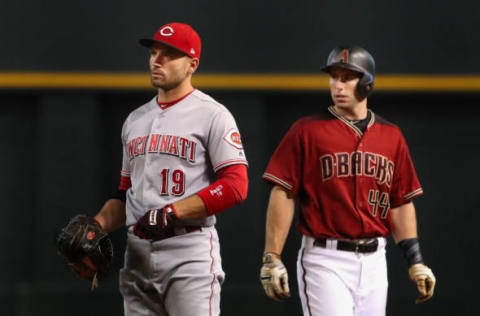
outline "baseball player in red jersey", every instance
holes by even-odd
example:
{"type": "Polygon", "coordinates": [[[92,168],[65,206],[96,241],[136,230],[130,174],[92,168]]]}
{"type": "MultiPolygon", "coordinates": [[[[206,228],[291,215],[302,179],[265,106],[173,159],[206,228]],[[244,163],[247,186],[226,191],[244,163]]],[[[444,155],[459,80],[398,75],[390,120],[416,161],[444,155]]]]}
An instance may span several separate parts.
{"type": "Polygon", "coordinates": [[[169,23],[159,28],[152,39],[143,39],[139,42],[150,50],[151,83],[159,91],[155,97],[132,112],[125,121],[122,132],[123,160],[119,190],[113,198],[107,201],[95,218],[108,233],[126,224],[128,231],[127,247],[124,266],[120,273],[120,289],[124,299],[125,315],[169,315],[181,316],[194,315],[205,316],[220,315],[220,287],[224,278],[221,262],[218,236],[214,226],[215,215],[246,199],[248,185],[247,163],[239,132],[233,117],[225,107],[206,94],[192,87],[191,79],[199,64],[201,49],[201,39],[191,26],[181,23],[169,23]]]}
{"type": "Polygon", "coordinates": [[[267,295],[272,299],[279,300],[289,297],[288,274],[281,260],[281,254],[297,203],[300,211],[296,228],[303,235],[297,263],[297,276],[304,315],[315,316],[323,315],[360,316],[385,315],[388,285],[385,252],[386,236],[392,233],[395,241],[402,250],[409,266],[408,272],[412,281],[416,283],[420,295],[416,302],[422,302],[432,297],[436,279],[432,272],[423,262],[417,237],[416,216],[412,199],[424,194],[415,172],[406,142],[399,128],[367,109],[367,97],[373,88],[375,67],[374,59],[365,49],[355,46],[335,48],[330,54],[324,71],[330,75],[330,90],[334,105],[314,116],[303,118],[294,123],[275,151],[262,178],[273,184],[267,209],[266,240],[260,278],[267,295]]]}

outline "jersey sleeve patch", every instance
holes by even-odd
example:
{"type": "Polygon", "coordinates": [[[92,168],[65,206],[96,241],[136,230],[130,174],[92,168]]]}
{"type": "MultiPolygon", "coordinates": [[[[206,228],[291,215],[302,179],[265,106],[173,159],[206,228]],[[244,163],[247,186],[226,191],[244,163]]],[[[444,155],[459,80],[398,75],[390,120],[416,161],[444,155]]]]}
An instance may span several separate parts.
{"type": "Polygon", "coordinates": [[[241,137],[239,132],[237,129],[233,128],[229,130],[223,138],[227,143],[237,149],[242,150],[243,150],[243,145],[241,141],[241,137]]]}

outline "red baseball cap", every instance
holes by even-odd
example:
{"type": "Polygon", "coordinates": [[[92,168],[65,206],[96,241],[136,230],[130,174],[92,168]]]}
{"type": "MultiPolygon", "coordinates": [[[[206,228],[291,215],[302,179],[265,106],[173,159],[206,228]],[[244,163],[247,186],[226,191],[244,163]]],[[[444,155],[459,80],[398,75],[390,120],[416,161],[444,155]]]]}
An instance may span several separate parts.
{"type": "Polygon", "coordinates": [[[153,39],[142,39],[138,41],[143,46],[150,48],[154,43],[161,43],[170,46],[183,52],[193,58],[200,58],[201,50],[201,39],[195,30],[189,25],[182,23],[169,23],[159,28],[157,32],[154,34],[153,39]]]}

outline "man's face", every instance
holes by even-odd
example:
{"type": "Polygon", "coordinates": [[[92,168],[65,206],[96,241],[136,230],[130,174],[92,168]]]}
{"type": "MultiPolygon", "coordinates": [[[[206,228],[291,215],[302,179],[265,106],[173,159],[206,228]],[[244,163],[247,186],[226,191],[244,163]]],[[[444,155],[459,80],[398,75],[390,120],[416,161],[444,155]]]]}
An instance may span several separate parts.
{"type": "Polygon", "coordinates": [[[151,82],[154,87],[166,90],[170,90],[175,88],[178,86],[194,72],[198,64],[197,59],[193,59],[182,52],[176,49],[160,43],[155,43],[150,50],[150,60],[151,82]]]}
{"type": "Polygon", "coordinates": [[[334,67],[329,71],[330,77],[330,86],[331,96],[333,100],[335,105],[339,107],[347,107],[349,108],[359,103],[355,93],[357,85],[362,75],[361,73],[357,72],[347,69],[339,67],[334,67]]]}

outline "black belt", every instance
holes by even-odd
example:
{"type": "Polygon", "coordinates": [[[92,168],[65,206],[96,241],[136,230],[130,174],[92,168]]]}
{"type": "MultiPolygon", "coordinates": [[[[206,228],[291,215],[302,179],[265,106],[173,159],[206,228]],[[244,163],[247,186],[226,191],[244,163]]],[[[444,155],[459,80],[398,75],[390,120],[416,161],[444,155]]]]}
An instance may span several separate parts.
{"type": "Polygon", "coordinates": [[[157,236],[151,241],[157,241],[185,234],[198,231],[201,231],[203,227],[201,226],[185,226],[178,229],[173,228],[173,227],[162,233],[157,236]]]}
{"type": "MultiPolygon", "coordinates": [[[[338,239],[336,249],[338,250],[354,252],[359,253],[370,253],[375,252],[378,248],[378,239],[374,239],[360,240],[348,240],[338,239]]],[[[319,247],[326,248],[327,243],[327,239],[315,239],[313,245],[319,247]]]]}

